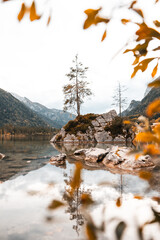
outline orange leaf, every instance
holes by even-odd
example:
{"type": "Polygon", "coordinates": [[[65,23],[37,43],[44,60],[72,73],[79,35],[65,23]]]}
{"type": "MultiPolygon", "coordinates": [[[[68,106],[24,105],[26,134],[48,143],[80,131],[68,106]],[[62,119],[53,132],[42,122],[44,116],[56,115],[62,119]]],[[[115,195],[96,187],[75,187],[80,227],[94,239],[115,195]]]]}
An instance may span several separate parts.
{"type": "Polygon", "coordinates": [[[105,41],[104,40],[106,37],[106,29],[105,32],[103,34],[101,41],[105,41]]]}
{"type": "Polygon", "coordinates": [[[24,16],[26,12],[26,7],[24,3],[22,3],[20,12],[19,13],[17,17],[20,22],[24,16]]]}
{"type": "Polygon", "coordinates": [[[158,39],[160,39],[160,33],[154,29],[153,28],[149,28],[144,22],[140,24],[138,24],[139,26],[139,30],[136,31],[136,34],[138,37],[136,41],[145,40],[143,39],[148,39],[152,40],[153,36],[154,37],[158,39]]]}
{"type": "Polygon", "coordinates": [[[135,195],[134,198],[140,200],[142,200],[144,197],[137,195],[135,195]]]}
{"type": "Polygon", "coordinates": [[[48,17],[47,26],[49,25],[51,20],[51,16],[48,17]]]}
{"type": "Polygon", "coordinates": [[[62,202],[55,200],[53,200],[48,207],[49,210],[53,210],[57,208],[62,207],[64,204],[62,202]]]}
{"type": "Polygon", "coordinates": [[[152,173],[150,172],[144,171],[140,171],[139,173],[139,177],[144,180],[148,180],[147,181],[151,179],[152,175],[152,173]]]}
{"type": "Polygon", "coordinates": [[[107,18],[102,18],[98,16],[97,15],[101,9],[102,8],[100,8],[95,10],[93,9],[88,9],[84,11],[87,16],[87,19],[85,20],[83,28],[85,29],[89,28],[93,23],[95,25],[101,22],[108,23],[110,20],[107,18]]]}
{"type": "Polygon", "coordinates": [[[133,7],[137,2],[137,0],[136,0],[132,2],[129,8],[129,9],[133,8],[133,7]]]}
{"type": "Polygon", "coordinates": [[[30,9],[30,21],[32,21],[37,20],[41,18],[41,16],[37,15],[36,11],[35,2],[33,1],[31,6],[30,9]]]}
{"type": "Polygon", "coordinates": [[[125,19],[121,19],[121,22],[125,25],[129,22],[131,22],[131,20],[125,19]]]}
{"type": "Polygon", "coordinates": [[[84,193],[84,194],[81,195],[81,204],[85,205],[89,205],[94,203],[89,194],[84,193]]]}
{"type": "Polygon", "coordinates": [[[157,63],[153,70],[151,76],[152,74],[152,78],[156,75],[158,68],[158,63],[157,63]]]}
{"type": "Polygon", "coordinates": [[[160,112],[160,98],[159,98],[155,100],[151,103],[149,105],[146,110],[147,115],[150,117],[154,115],[155,114],[160,112]]]}
{"type": "Polygon", "coordinates": [[[139,70],[141,70],[143,73],[147,68],[149,63],[153,60],[155,59],[153,58],[150,58],[143,60],[141,62],[140,61],[138,65],[134,67],[134,70],[131,76],[132,79],[136,74],[138,71],[139,70]]]}
{"type": "Polygon", "coordinates": [[[160,50],[160,46],[159,46],[156,48],[152,50],[155,51],[160,50]]]}
{"type": "Polygon", "coordinates": [[[160,154],[160,150],[157,148],[156,147],[154,144],[151,144],[147,145],[143,150],[143,152],[146,156],[146,154],[153,155],[159,155],[160,154]]]}
{"type": "Polygon", "coordinates": [[[135,155],[135,160],[138,160],[139,157],[142,156],[142,153],[138,153],[136,154],[135,155]]]}
{"type": "Polygon", "coordinates": [[[137,134],[135,138],[135,141],[138,142],[142,142],[146,143],[151,142],[158,142],[158,139],[150,132],[141,132],[137,134]]]}
{"type": "Polygon", "coordinates": [[[152,82],[148,84],[148,87],[152,87],[156,88],[160,87],[160,77],[157,78],[157,79],[152,82]]]}
{"type": "Polygon", "coordinates": [[[122,203],[120,196],[116,201],[116,203],[117,207],[121,207],[122,203]]]}
{"type": "Polygon", "coordinates": [[[127,120],[125,120],[124,119],[123,124],[131,124],[131,121],[127,120]]]}
{"type": "Polygon", "coordinates": [[[143,13],[141,9],[134,9],[133,7],[133,11],[134,11],[143,18],[144,18],[144,17],[143,13]]]}
{"type": "Polygon", "coordinates": [[[156,27],[160,27],[160,22],[157,20],[156,20],[152,23],[154,23],[156,27]]]}

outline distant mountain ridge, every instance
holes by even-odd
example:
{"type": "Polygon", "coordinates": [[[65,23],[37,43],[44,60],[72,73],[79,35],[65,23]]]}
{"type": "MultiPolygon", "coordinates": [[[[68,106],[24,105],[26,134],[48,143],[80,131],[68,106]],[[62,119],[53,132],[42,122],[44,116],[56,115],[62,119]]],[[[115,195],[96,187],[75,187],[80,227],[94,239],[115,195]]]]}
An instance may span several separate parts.
{"type": "Polygon", "coordinates": [[[0,127],[1,127],[5,125],[10,124],[14,126],[18,126],[37,127],[49,127],[49,126],[46,122],[41,119],[39,115],[34,112],[16,98],[10,94],[11,93],[5,91],[2,89],[0,89],[0,127]]]}
{"type": "MultiPolygon", "coordinates": [[[[160,98],[160,89],[158,88],[153,88],[149,90],[147,90],[148,93],[144,95],[144,98],[139,102],[140,101],[136,101],[134,102],[139,103],[131,109],[132,110],[126,112],[126,115],[122,115],[125,116],[130,116],[139,115],[143,115],[147,114],[145,112],[148,105],[157,98],[160,98]]],[[[125,112],[124,110],[123,114],[125,112]]],[[[133,99],[132,101],[134,101],[133,99]]]]}
{"type": "Polygon", "coordinates": [[[46,122],[51,126],[56,128],[60,128],[64,126],[68,121],[72,120],[76,117],[75,115],[68,112],[64,112],[63,110],[54,109],[50,109],[41,104],[36,102],[32,102],[32,101],[25,97],[22,97],[14,93],[11,93],[12,95],[24,104],[29,108],[35,112],[46,122]]]}

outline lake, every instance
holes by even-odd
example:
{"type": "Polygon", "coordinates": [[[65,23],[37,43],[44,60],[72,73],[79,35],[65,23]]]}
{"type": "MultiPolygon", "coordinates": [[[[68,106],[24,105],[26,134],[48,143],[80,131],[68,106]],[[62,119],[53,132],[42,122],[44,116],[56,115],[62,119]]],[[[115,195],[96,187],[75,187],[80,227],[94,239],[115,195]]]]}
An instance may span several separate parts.
{"type": "MultiPolygon", "coordinates": [[[[58,145],[54,146],[47,141],[37,141],[18,140],[16,141],[0,141],[0,153],[7,155],[0,163],[0,240],[53,240],[86,239],[86,222],[90,223],[91,236],[93,234],[92,229],[94,223],[97,229],[96,234],[98,239],[104,239],[113,240],[119,239],[123,231],[123,240],[133,239],[156,240],[160,240],[160,229],[157,221],[151,224],[143,224],[155,220],[155,215],[159,213],[160,209],[158,201],[160,196],[160,181],[159,179],[160,167],[158,166],[152,170],[152,177],[149,182],[139,178],[137,174],[114,174],[108,171],[89,168],[83,168],[82,173],[82,182],[80,187],[76,192],[72,199],[67,198],[69,186],[69,182],[74,173],[75,165],[74,161],[67,162],[66,168],[62,168],[51,165],[48,162],[51,156],[56,155],[60,152],[72,152],[85,146],[63,145],[58,145]],[[83,194],[86,194],[92,198],[94,203],[84,208],[81,203],[80,199],[83,194]],[[53,200],[63,202],[64,206],[51,211],[48,207],[53,200]],[[140,229],[143,225],[143,239],[140,233],[140,229]]],[[[107,148],[107,144],[101,144],[96,147],[107,148]]],[[[84,147],[90,147],[93,145],[89,144],[84,147]]]]}

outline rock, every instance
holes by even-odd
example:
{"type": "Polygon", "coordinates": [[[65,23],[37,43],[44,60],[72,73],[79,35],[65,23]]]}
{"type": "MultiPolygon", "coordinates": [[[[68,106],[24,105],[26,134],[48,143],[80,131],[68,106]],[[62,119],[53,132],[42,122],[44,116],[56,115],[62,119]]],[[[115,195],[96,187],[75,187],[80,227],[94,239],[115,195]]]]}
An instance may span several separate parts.
{"type": "Polygon", "coordinates": [[[0,153],[0,160],[1,160],[6,156],[4,154],[0,153]]]}
{"type": "Polygon", "coordinates": [[[81,149],[74,152],[75,157],[76,156],[80,156],[83,157],[84,161],[88,161],[93,163],[100,162],[101,162],[108,152],[108,150],[106,150],[98,148],[92,148],[88,149],[81,149]]]}
{"type": "Polygon", "coordinates": [[[130,154],[131,148],[124,147],[112,146],[112,148],[103,149],[99,148],[81,149],[74,152],[74,156],[78,159],[80,160],[84,160],[85,162],[96,163],[102,162],[106,167],[112,168],[123,169],[123,170],[141,168],[146,167],[150,167],[154,166],[154,164],[150,156],[148,155],[141,156],[136,160],[135,161],[135,156],[130,154]]]}
{"type": "Polygon", "coordinates": [[[91,122],[94,127],[99,127],[100,125],[98,121],[96,120],[94,120],[91,122]]]}
{"type": "Polygon", "coordinates": [[[148,155],[141,156],[136,160],[135,161],[135,156],[130,154],[131,148],[123,147],[113,146],[103,160],[103,164],[108,167],[114,167],[116,164],[118,168],[125,169],[132,169],[139,168],[155,166],[150,156],[148,155]]]}
{"type": "Polygon", "coordinates": [[[94,135],[96,141],[99,142],[103,142],[112,141],[113,140],[111,136],[110,136],[108,132],[104,131],[102,132],[96,132],[94,135]]]}
{"type": "Polygon", "coordinates": [[[102,114],[102,116],[105,120],[107,122],[111,122],[117,115],[117,114],[115,110],[112,110],[107,113],[102,114]]]}
{"type": "Polygon", "coordinates": [[[122,135],[118,135],[118,136],[114,138],[114,142],[124,142],[125,140],[125,139],[122,135]]]}
{"type": "Polygon", "coordinates": [[[59,154],[59,155],[51,157],[49,163],[57,166],[65,165],[66,163],[66,154],[59,154]]]}

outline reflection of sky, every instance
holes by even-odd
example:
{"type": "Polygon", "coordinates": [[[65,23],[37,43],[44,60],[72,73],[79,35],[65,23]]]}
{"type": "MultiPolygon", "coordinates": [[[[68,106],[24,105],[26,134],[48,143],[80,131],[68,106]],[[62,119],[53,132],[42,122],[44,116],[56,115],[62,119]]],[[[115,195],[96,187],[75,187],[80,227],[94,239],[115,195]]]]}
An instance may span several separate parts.
{"type": "MultiPolygon", "coordinates": [[[[0,185],[0,239],[7,240],[17,240],[21,239],[26,240],[32,239],[36,240],[47,239],[77,239],[76,233],[72,228],[73,223],[69,220],[69,216],[64,213],[64,208],[53,212],[53,216],[54,218],[52,223],[45,223],[45,217],[52,214],[46,210],[46,208],[52,199],[62,200],[62,197],[65,185],[64,184],[64,172],[70,175],[74,165],[67,163],[67,170],[56,167],[49,164],[37,170],[31,172],[24,176],[20,176],[12,180],[9,180],[0,185]]],[[[135,234],[133,226],[137,223],[142,223],[146,220],[152,219],[152,214],[150,209],[150,205],[157,207],[157,203],[152,201],[147,197],[143,200],[133,199],[133,194],[143,195],[148,185],[145,181],[141,180],[137,176],[125,175],[123,178],[123,205],[118,209],[115,204],[115,200],[120,196],[120,176],[106,171],[97,170],[95,171],[83,170],[83,185],[85,189],[90,189],[93,198],[97,204],[93,207],[91,207],[91,213],[98,226],[102,219],[102,211],[105,205],[106,209],[104,214],[105,218],[106,226],[108,226],[108,219],[115,217],[127,221],[130,227],[127,231],[124,239],[129,240],[127,239],[135,240],[135,234]],[[107,182],[109,185],[99,185],[103,182],[107,182]],[[110,186],[108,182],[112,183],[110,186]]],[[[150,232],[156,233],[156,239],[159,240],[158,235],[158,230],[157,226],[153,226],[148,234],[146,230],[147,236],[151,236],[150,232]]],[[[105,234],[110,239],[114,239],[111,230],[105,234]]],[[[116,220],[110,225],[110,229],[114,228],[118,221],[116,220]]],[[[150,191],[147,196],[153,196],[157,192],[150,191]]]]}

